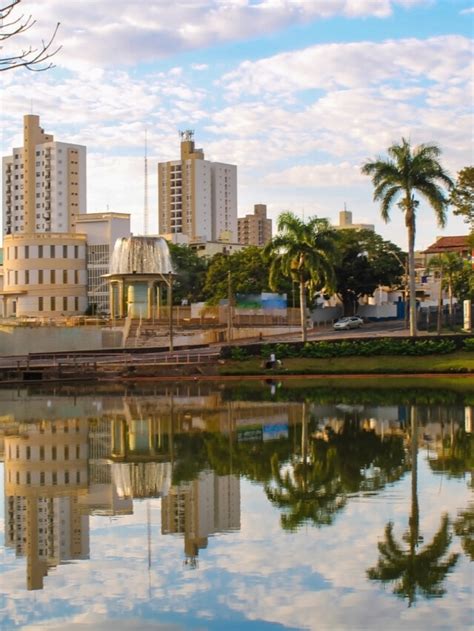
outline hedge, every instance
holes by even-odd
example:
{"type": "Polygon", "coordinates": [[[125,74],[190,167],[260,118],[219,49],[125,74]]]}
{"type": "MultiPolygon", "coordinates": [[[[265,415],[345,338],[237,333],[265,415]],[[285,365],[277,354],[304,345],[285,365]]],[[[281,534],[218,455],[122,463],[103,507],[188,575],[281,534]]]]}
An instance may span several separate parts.
{"type": "Polygon", "coordinates": [[[285,343],[254,345],[243,347],[223,347],[220,356],[238,361],[257,356],[268,358],[272,352],[280,359],[295,357],[314,358],[333,358],[337,357],[389,355],[396,356],[417,356],[447,354],[459,350],[474,350],[474,337],[451,336],[449,337],[409,338],[396,337],[353,339],[318,341],[304,343],[285,343]]]}

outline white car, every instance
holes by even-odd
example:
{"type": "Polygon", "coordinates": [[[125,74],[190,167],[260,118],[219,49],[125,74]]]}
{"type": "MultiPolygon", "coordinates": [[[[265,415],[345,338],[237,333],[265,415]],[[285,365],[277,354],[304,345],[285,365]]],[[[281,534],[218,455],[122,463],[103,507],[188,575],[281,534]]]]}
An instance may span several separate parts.
{"type": "Polygon", "coordinates": [[[360,328],[362,326],[363,322],[362,318],[355,316],[351,316],[349,317],[345,317],[340,319],[334,323],[333,328],[336,330],[344,330],[356,328],[360,328]]]}

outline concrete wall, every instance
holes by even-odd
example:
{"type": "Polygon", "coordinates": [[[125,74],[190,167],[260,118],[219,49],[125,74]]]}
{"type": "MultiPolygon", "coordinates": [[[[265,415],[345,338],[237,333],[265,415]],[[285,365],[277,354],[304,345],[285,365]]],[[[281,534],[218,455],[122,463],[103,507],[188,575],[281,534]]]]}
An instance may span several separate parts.
{"type": "Polygon", "coordinates": [[[52,327],[48,326],[40,327],[23,327],[3,325],[0,328],[0,354],[9,355],[24,355],[30,353],[36,353],[60,351],[90,350],[102,348],[102,329],[98,327],[52,327]]]}
{"type": "Polygon", "coordinates": [[[313,323],[317,325],[324,323],[331,323],[339,318],[343,316],[343,311],[342,306],[338,306],[334,307],[328,307],[324,308],[316,309],[311,312],[310,317],[313,323]]]}
{"type": "Polygon", "coordinates": [[[360,305],[358,310],[357,315],[364,318],[373,318],[377,319],[382,318],[397,318],[397,308],[396,304],[384,304],[382,305],[360,305]]]}

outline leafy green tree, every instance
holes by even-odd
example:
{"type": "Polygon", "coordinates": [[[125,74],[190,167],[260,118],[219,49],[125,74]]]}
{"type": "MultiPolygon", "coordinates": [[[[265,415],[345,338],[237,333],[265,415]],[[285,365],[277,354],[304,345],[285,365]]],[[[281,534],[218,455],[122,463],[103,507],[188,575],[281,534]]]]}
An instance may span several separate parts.
{"type": "Polygon", "coordinates": [[[404,255],[398,246],[370,231],[345,229],[337,231],[336,238],[337,255],[335,267],[336,285],[336,293],[344,306],[344,315],[354,315],[357,311],[360,298],[365,295],[372,296],[376,288],[381,285],[392,286],[400,284],[404,271],[402,263],[404,255]]]}
{"type": "Polygon", "coordinates": [[[463,217],[465,222],[469,224],[472,232],[474,229],[474,166],[469,166],[462,169],[458,172],[456,182],[451,192],[449,200],[450,204],[454,207],[454,214],[463,217]]]}
{"type": "Polygon", "coordinates": [[[455,273],[453,281],[453,291],[455,296],[461,301],[471,299],[469,300],[474,300],[474,274],[471,262],[466,260],[463,263],[462,267],[459,271],[455,273]]]}
{"type": "Polygon", "coordinates": [[[463,261],[459,254],[452,252],[446,252],[435,256],[430,259],[428,266],[429,271],[437,270],[440,280],[440,291],[438,305],[438,333],[440,333],[441,327],[442,297],[442,289],[448,290],[450,325],[453,326],[454,306],[453,302],[455,295],[454,290],[456,286],[456,280],[463,269],[463,261]]]}
{"type": "Polygon", "coordinates": [[[268,265],[264,258],[262,249],[255,246],[249,246],[230,255],[216,254],[211,260],[207,271],[203,290],[206,301],[210,304],[218,304],[220,300],[228,297],[228,275],[231,271],[232,293],[259,294],[263,291],[269,291],[268,278],[268,265]]]}
{"type": "Polygon", "coordinates": [[[269,283],[272,289],[277,287],[283,276],[299,284],[302,341],[307,341],[307,291],[312,295],[318,291],[330,292],[334,291],[335,281],[333,262],[335,253],[335,232],[330,226],[327,220],[313,217],[306,222],[301,219],[291,212],[284,212],[279,216],[277,224],[278,233],[265,248],[265,255],[270,262],[269,283]]]}
{"type": "Polygon", "coordinates": [[[449,571],[456,565],[459,555],[454,553],[446,557],[452,537],[449,532],[449,520],[447,514],[442,517],[440,526],[431,543],[418,550],[421,539],[419,525],[419,509],[417,489],[418,428],[415,407],[411,406],[411,463],[412,467],[411,486],[411,511],[409,521],[409,528],[403,540],[408,544],[407,550],[396,541],[393,532],[393,523],[389,522],[385,529],[385,537],[383,541],[378,543],[379,557],[377,565],[367,570],[367,578],[385,583],[395,583],[394,592],[397,596],[408,599],[408,607],[414,604],[419,593],[426,597],[442,596],[445,592],[442,583],[449,571]]]}
{"type": "Polygon", "coordinates": [[[401,144],[395,144],[388,148],[388,158],[379,157],[362,165],[362,173],[371,176],[374,189],[373,199],[381,203],[380,211],[383,220],[388,222],[390,217],[390,208],[397,198],[401,198],[398,205],[404,214],[408,237],[408,260],[410,315],[410,335],[416,336],[416,306],[415,263],[414,258],[416,227],[416,212],[420,202],[415,199],[415,192],[422,195],[435,212],[439,226],[444,226],[446,222],[446,210],[448,202],[443,187],[451,188],[454,184],[438,160],[441,151],[435,144],[423,144],[412,148],[408,140],[402,139],[401,144]]]}
{"type": "Polygon", "coordinates": [[[202,301],[204,283],[208,265],[207,259],[197,255],[195,251],[185,245],[181,245],[169,243],[170,254],[177,277],[173,284],[173,298],[175,303],[180,304],[184,298],[189,302],[202,301]]]}

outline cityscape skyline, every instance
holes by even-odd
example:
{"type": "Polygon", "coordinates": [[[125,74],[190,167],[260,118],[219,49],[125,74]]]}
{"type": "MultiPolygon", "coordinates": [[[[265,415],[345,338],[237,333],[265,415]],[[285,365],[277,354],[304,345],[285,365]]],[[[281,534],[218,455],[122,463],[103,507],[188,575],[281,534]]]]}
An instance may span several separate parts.
{"type": "MultiPolygon", "coordinates": [[[[23,12],[33,14],[38,21],[28,38],[45,36],[56,21],[62,21],[57,41],[64,46],[55,58],[56,69],[36,74],[23,71],[4,73],[1,101],[1,148],[3,156],[20,143],[22,124],[20,113],[33,111],[56,136],[88,147],[88,212],[102,211],[131,212],[133,233],[143,233],[144,148],[147,129],[150,193],[150,233],[158,231],[157,163],[175,158],[179,130],[193,128],[198,146],[206,147],[206,159],[234,164],[239,168],[238,217],[248,214],[256,203],[265,203],[273,221],[282,210],[329,217],[334,224],[345,203],[358,222],[374,224],[378,233],[407,248],[402,213],[392,212],[392,222],[385,226],[373,201],[370,181],[359,173],[363,160],[385,152],[389,145],[407,135],[413,143],[437,142],[443,151],[442,161],[452,175],[471,162],[471,33],[473,16],[470,3],[415,0],[395,0],[280,3],[243,1],[226,3],[211,1],[197,3],[193,8],[118,3],[112,26],[105,1],[71,7],[49,0],[42,3],[22,2],[23,12]]],[[[450,213],[446,230],[438,229],[432,211],[421,203],[418,221],[417,249],[424,249],[440,234],[466,234],[467,225],[450,213]]]]}

